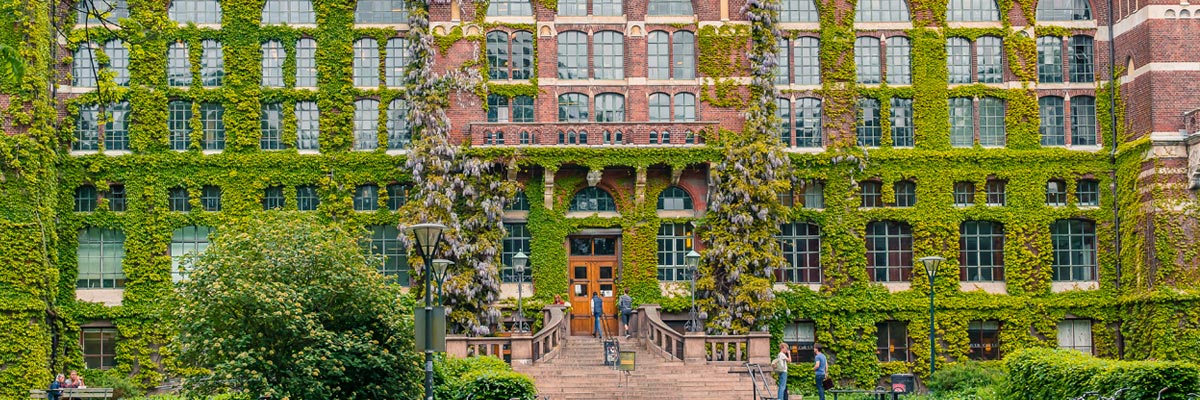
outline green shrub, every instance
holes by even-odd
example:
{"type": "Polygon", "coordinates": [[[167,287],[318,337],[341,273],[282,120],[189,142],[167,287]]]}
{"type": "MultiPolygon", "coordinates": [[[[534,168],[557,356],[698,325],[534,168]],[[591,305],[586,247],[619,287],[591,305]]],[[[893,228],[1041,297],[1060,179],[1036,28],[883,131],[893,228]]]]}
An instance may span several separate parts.
{"type": "Polygon", "coordinates": [[[536,390],[533,380],[522,374],[511,371],[486,371],[477,371],[464,377],[465,382],[455,399],[464,400],[508,400],[512,399],[529,400],[535,400],[536,390]]]}
{"type": "Polygon", "coordinates": [[[1004,378],[1003,364],[996,362],[982,362],[968,361],[948,365],[936,371],[928,382],[928,388],[935,393],[963,393],[974,392],[978,388],[988,388],[1000,385],[1004,378]]]}
{"type": "Polygon", "coordinates": [[[1027,349],[1018,351],[1005,358],[1005,367],[1008,372],[1008,379],[1003,388],[1003,397],[1010,398],[1058,399],[1076,397],[1090,391],[1110,394],[1120,388],[1127,387],[1133,389],[1123,394],[1122,399],[1155,399],[1158,391],[1166,386],[1172,389],[1164,394],[1164,399],[1185,399],[1187,393],[1200,390],[1200,367],[1189,363],[1162,361],[1119,361],[1099,359],[1073,350],[1053,349],[1027,349]]]}
{"type": "Polygon", "coordinates": [[[114,399],[127,399],[140,397],[144,395],[144,391],[134,382],[127,376],[114,370],[100,370],[89,369],[80,371],[87,387],[92,388],[114,388],[114,399]]]}

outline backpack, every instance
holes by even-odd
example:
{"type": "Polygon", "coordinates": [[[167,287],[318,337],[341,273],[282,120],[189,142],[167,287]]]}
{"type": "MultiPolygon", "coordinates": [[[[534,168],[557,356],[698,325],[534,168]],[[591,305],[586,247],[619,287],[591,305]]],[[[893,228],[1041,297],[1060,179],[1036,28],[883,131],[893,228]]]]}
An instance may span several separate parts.
{"type": "Polygon", "coordinates": [[[626,295],[623,295],[619,300],[619,304],[620,312],[627,315],[632,313],[632,299],[626,295]]]}

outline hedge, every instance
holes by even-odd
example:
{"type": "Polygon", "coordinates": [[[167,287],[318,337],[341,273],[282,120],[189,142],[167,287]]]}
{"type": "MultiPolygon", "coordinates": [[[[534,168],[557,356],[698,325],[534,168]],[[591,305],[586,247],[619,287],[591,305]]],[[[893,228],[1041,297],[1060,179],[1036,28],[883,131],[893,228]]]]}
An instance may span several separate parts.
{"type": "Polygon", "coordinates": [[[1154,400],[1161,388],[1169,388],[1162,399],[1186,399],[1188,393],[1200,392],[1200,367],[1191,363],[1160,361],[1118,361],[1096,358],[1074,350],[1058,349],[1026,349],[1018,351],[1005,358],[1005,368],[1008,373],[1007,382],[1004,386],[1004,398],[1019,399],[1060,399],[1077,397],[1087,392],[1094,391],[1109,395],[1121,388],[1131,388],[1119,398],[1123,400],[1141,399],[1154,400]]]}

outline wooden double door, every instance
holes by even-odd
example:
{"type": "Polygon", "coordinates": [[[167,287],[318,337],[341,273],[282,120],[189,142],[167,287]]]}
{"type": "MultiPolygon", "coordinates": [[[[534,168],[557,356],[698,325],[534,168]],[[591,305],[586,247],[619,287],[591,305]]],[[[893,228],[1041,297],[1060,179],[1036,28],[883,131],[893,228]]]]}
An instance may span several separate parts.
{"type": "Polygon", "coordinates": [[[617,334],[618,321],[613,317],[616,312],[616,297],[615,282],[619,272],[618,237],[596,236],[575,236],[568,238],[569,249],[568,271],[571,287],[570,297],[571,307],[571,335],[593,335],[595,328],[591,299],[594,292],[602,299],[602,309],[606,318],[602,319],[603,329],[611,334],[617,334]]]}

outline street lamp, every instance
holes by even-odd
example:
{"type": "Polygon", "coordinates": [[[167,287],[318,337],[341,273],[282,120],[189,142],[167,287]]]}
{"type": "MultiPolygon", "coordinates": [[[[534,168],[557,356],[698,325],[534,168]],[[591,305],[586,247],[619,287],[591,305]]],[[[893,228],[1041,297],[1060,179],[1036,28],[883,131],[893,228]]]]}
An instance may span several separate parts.
{"type": "Polygon", "coordinates": [[[923,264],[929,284],[929,309],[930,315],[929,338],[930,346],[929,350],[930,366],[930,377],[934,373],[935,367],[935,344],[934,295],[935,291],[934,286],[935,279],[939,265],[946,260],[942,257],[934,256],[920,258],[919,261],[923,264]]]}
{"type": "Polygon", "coordinates": [[[690,276],[691,288],[691,308],[689,313],[688,332],[697,332],[701,331],[699,324],[698,315],[695,300],[696,280],[698,265],[701,255],[694,250],[690,250],[685,256],[685,261],[688,272],[690,276]]]}
{"type": "Polygon", "coordinates": [[[444,259],[436,259],[432,261],[433,265],[433,279],[437,281],[437,285],[438,305],[440,306],[444,305],[443,290],[443,282],[448,278],[447,271],[448,267],[454,263],[452,261],[444,259]]]}
{"type": "Polygon", "coordinates": [[[523,287],[526,268],[528,261],[528,256],[520,250],[512,259],[513,268],[517,274],[518,292],[518,317],[515,321],[514,330],[518,332],[528,332],[528,327],[523,312],[523,287]]]}
{"type": "Polygon", "coordinates": [[[431,223],[423,223],[408,227],[407,231],[415,237],[418,256],[423,260],[425,265],[424,276],[425,299],[424,303],[425,319],[425,341],[424,345],[425,353],[425,394],[426,400],[434,400],[433,387],[433,312],[431,286],[431,282],[433,266],[433,255],[442,239],[442,233],[446,228],[443,224],[431,223]]]}

